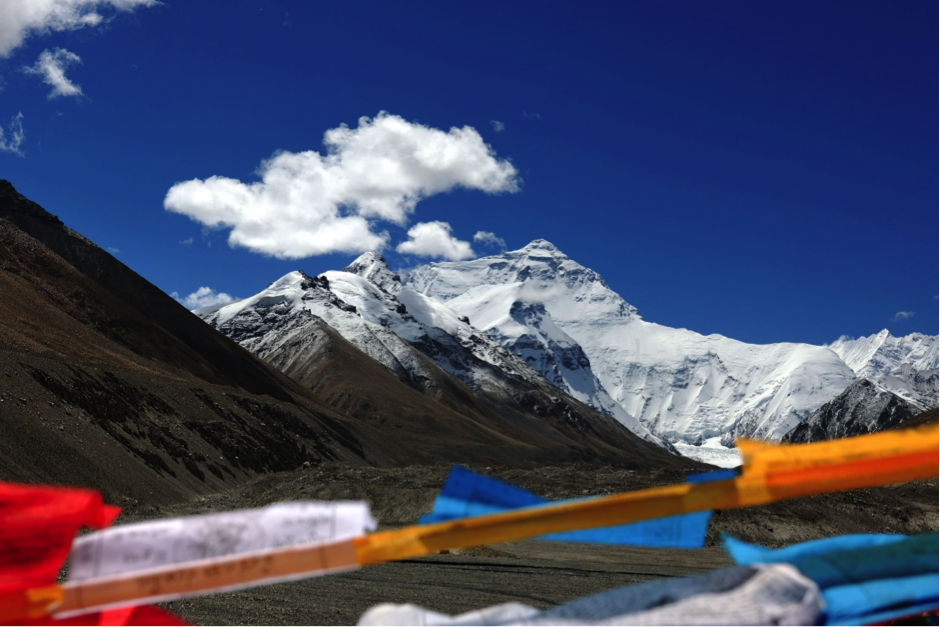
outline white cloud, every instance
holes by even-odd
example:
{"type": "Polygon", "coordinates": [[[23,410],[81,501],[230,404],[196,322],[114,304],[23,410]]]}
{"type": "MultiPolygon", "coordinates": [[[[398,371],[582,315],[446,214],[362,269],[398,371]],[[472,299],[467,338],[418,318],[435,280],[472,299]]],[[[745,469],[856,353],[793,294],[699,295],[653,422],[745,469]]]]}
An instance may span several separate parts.
{"type": "Polygon", "coordinates": [[[892,317],[891,321],[896,322],[910,318],[914,316],[917,312],[907,311],[899,311],[892,317]]]}
{"type": "Polygon", "coordinates": [[[240,299],[223,292],[217,292],[211,288],[203,286],[196,291],[182,298],[180,298],[178,293],[174,291],[171,296],[190,310],[208,306],[213,306],[224,305],[240,299]]]}
{"type": "Polygon", "coordinates": [[[0,0],[0,58],[8,57],[30,34],[40,34],[52,31],[63,31],[98,26],[108,19],[101,11],[115,10],[130,11],[142,6],[146,7],[158,4],[157,0],[0,0]]]}
{"type": "Polygon", "coordinates": [[[0,126],[0,151],[16,154],[20,156],[24,156],[20,147],[25,138],[25,133],[23,125],[23,115],[20,111],[16,116],[13,116],[9,125],[9,138],[5,133],[4,129],[0,126]]]}
{"type": "Polygon", "coordinates": [[[505,123],[497,120],[491,120],[490,123],[493,127],[495,132],[502,132],[505,128],[505,123]]]}
{"type": "Polygon", "coordinates": [[[504,251],[506,250],[506,243],[504,239],[497,237],[493,232],[479,231],[474,235],[473,240],[487,246],[495,246],[504,251]]]}
{"type": "Polygon", "coordinates": [[[53,88],[47,97],[50,99],[61,96],[82,96],[82,88],[66,78],[65,71],[68,66],[74,63],[81,63],[80,57],[74,53],[57,47],[54,52],[46,49],[42,52],[34,65],[22,68],[26,73],[41,76],[46,84],[53,88]]]}
{"type": "Polygon", "coordinates": [[[299,153],[281,152],[260,165],[261,181],[247,184],[235,179],[217,176],[178,183],[168,190],[164,203],[165,209],[183,214],[209,227],[230,227],[229,244],[281,258],[298,258],[335,252],[361,252],[380,249],[387,244],[388,234],[375,228],[380,220],[404,225],[420,199],[460,187],[493,193],[518,191],[517,171],[507,160],[499,160],[473,127],[452,128],[447,132],[404,120],[400,117],[383,112],[373,119],[361,117],[357,129],[343,125],[325,132],[326,155],[311,150],[299,153]]]}
{"type": "Polygon", "coordinates": [[[118,248],[109,246],[106,249],[109,253],[113,255],[117,255],[121,252],[118,248]]]}
{"type": "Polygon", "coordinates": [[[451,226],[447,223],[438,221],[423,223],[418,223],[408,230],[409,240],[401,243],[395,248],[398,253],[429,257],[442,257],[454,261],[474,257],[475,253],[468,242],[459,240],[451,235],[451,226]]]}
{"type": "Polygon", "coordinates": [[[190,248],[191,248],[194,242],[194,238],[193,237],[189,237],[189,238],[182,240],[179,241],[179,244],[185,247],[190,248]]]}

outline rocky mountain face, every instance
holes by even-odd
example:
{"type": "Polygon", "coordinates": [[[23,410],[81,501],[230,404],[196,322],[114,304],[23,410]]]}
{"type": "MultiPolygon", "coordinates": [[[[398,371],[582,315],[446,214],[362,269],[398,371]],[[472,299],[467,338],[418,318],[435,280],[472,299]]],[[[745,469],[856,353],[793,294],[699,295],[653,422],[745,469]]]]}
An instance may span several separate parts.
{"type": "MultiPolygon", "coordinates": [[[[284,378],[218,334],[207,334],[203,325],[189,315],[186,309],[155,286],[89,240],[63,224],[58,218],[18,193],[9,182],[0,180],[0,217],[36,241],[116,300],[123,311],[136,319],[97,325],[97,329],[110,339],[145,357],[158,360],[212,383],[234,385],[256,394],[266,394],[281,401],[291,397],[283,388],[284,378]]],[[[71,294],[79,303],[88,301],[77,287],[71,294]]],[[[105,316],[116,316],[111,308],[103,305],[98,312],[105,316]]]]}
{"type": "Polygon", "coordinates": [[[867,379],[923,409],[938,407],[938,338],[917,333],[898,338],[893,336],[885,329],[874,335],[855,339],[844,337],[827,346],[842,358],[858,377],[867,379]]]}
{"type": "Polygon", "coordinates": [[[834,399],[826,403],[784,436],[782,440],[789,443],[804,443],[841,438],[877,432],[896,426],[920,413],[920,409],[912,403],[866,379],[860,379],[850,385],[844,392],[834,399]]]}
{"type": "MultiPolygon", "coordinates": [[[[682,467],[686,462],[633,436],[616,424],[593,423],[591,409],[528,389],[504,414],[480,402],[471,391],[417,351],[403,350],[390,335],[368,330],[373,342],[387,342],[394,359],[421,362],[408,372],[426,373],[426,382],[417,376],[408,386],[325,324],[315,325],[271,350],[271,358],[288,372],[307,358],[321,366],[305,372],[312,379],[299,383],[212,328],[105,251],[20,194],[7,181],[0,181],[0,400],[0,480],[83,485],[101,490],[108,501],[133,508],[135,504],[157,505],[222,490],[262,474],[334,461],[365,465],[396,466],[420,463],[451,463],[521,465],[594,461],[634,467],[682,467]],[[294,351],[292,342],[309,347],[307,351],[294,351]],[[434,390],[431,397],[417,389],[434,390]]],[[[260,307],[258,329],[244,331],[255,339],[278,306],[260,307]]]]}
{"type": "Polygon", "coordinates": [[[532,384],[542,378],[520,359],[448,312],[433,309],[435,304],[413,293],[403,293],[400,283],[391,284],[398,288],[393,294],[357,274],[343,270],[312,277],[300,271],[289,273],[252,297],[229,305],[196,310],[195,314],[265,360],[314,319],[322,320],[359,349],[389,369],[402,381],[422,391],[430,391],[430,372],[424,355],[430,356],[439,366],[472,386],[494,392],[506,392],[506,387],[519,382],[532,384]],[[407,308],[406,301],[421,319],[432,321],[438,325],[425,325],[407,308]]]}
{"type": "MultiPolygon", "coordinates": [[[[520,250],[465,262],[433,263],[410,272],[405,283],[424,295],[441,300],[480,329],[511,347],[519,336],[534,335],[548,345],[556,328],[584,351],[578,374],[590,371],[610,398],[655,434],[675,443],[731,445],[737,435],[778,439],[821,404],[837,395],[856,378],[854,373],[831,349],[803,344],[750,345],[717,335],[705,336],[683,329],[674,329],[644,321],[637,310],[612,291],[597,273],[580,265],[545,240],[537,240],[520,250]],[[518,313],[521,309],[529,313],[523,320],[518,313]]],[[[576,377],[562,376],[570,390],[579,389],[576,377]]]]}
{"type": "MultiPolygon", "coordinates": [[[[383,257],[368,252],[342,271],[331,271],[314,278],[300,271],[289,273],[254,296],[228,305],[199,309],[194,312],[217,329],[299,381],[309,379],[308,373],[319,369],[325,332],[328,328],[385,367],[402,383],[432,398],[440,398],[442,386],[454,387],[454,378],[487,406],[524,415],[539,414],[536,408],[565,407],[594,428],[623,430],[620,422],[569,397],[543,377],[525,359],[474,328],[446,306],[402,285],[400,278],[389,270],[383,257]]],[[[635,433],[668,450],[668,445],[651,436],[647,430],[635,424],[635,433]]]]}

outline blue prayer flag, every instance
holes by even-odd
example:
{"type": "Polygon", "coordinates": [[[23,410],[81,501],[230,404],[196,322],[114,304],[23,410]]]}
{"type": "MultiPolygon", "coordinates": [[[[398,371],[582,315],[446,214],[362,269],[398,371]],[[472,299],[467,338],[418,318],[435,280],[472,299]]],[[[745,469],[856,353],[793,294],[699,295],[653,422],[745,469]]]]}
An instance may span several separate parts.
{"type": "MultiPolygon", "coordinates": [[[[495,479],[481,475],[459,466],[454,466],[430,514],[421,517],[419,522],[423,524],[490,514],[528,507],[536,507],[554,504],[520,488],[495,479]]],[[[687,548],[699,548],[703,545],[708,522],[711,512],[705,511],[624,525],[545,535],[538,538],[544,540],[601,544],[687,548]]],[[[720,472],[713,480],[723,480],[726,476],[720,472]]],[[[696,478],[701,482],[709,479],[701,475],[696,478]]]]}

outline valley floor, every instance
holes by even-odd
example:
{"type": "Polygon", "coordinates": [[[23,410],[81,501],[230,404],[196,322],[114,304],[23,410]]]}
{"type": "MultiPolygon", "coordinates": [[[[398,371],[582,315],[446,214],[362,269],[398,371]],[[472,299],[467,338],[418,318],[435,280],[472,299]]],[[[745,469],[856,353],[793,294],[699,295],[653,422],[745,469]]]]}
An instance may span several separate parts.
{"type": "MultiPolygon", "coordinates": [[[[719,511],[713,515],[705,548],[697,550],[614,547],[529,541],[461,550],[431,557],[368,567],[360,571],[169,603],[167,608],[195,624],[354,624],[368,608],[380,603],[412,603],[452,615],[512,600],[542,608],[604,590],[661,577],[684,576],[724,566],[731,563],[717,543],[723,531],[747,541],[777,546],[833,535],[871,532],[915,534],[938,530],[938,481],[934,479],[888,487],[797,499],[755,508],[719,511]]],[[[118,523],[149,518],[253,507],[290,499],[366,499],[372,504],[373,513],[385,528],[412,524],[429,509],[449,470],[444,466],[379,469],[328,463],[319,467],[264,476],[234,490],[166,508],[129,511],[118,523]]],[[[670,471],[627,471],[602,467],[580,466],[533,469],[475,468],[554,500],[612,493],[680,482],[683,475],[670,471]]]]}
{"type": "Polygon", "coordinates": [[[457,614],[501,603],[516,602],[543,608],[613,588],[658,578],[686,575],[728,565],[730,561],[721,549],[714,547],[693,551],[550,543],[534,540],[417,559],[378,565],[350,573],[165,604],[168,609],[196,624],[241,625],[257,624],[354,625],[366,610],[381,603],[410,603],[448,614],[457,614]]]}

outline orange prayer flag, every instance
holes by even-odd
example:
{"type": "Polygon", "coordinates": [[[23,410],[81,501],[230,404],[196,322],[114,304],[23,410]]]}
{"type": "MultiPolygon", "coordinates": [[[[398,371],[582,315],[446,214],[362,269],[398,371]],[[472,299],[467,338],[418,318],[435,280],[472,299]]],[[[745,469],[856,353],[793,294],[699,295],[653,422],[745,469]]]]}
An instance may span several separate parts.
{"type": "Polygon", "coordinates": [[[744,463],[743,482],[757,484],[768,493],[766,497],[772,500],[896,483],[936,475],[938,466],[938,442],[940,431],[939,425],[926,425],[915,429],[887,431],[843,439],[805,444],[783,445],[747,440],[737,441],[744,463]]]}

